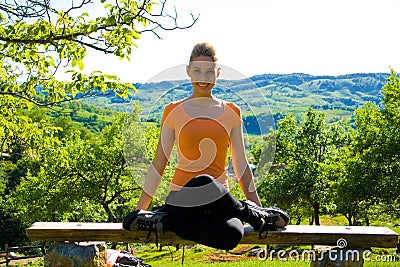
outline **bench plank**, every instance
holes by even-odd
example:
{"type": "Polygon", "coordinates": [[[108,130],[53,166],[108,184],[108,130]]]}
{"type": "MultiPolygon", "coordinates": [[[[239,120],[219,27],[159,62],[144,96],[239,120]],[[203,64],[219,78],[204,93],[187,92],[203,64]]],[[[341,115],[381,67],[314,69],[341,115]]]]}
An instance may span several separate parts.
{"type": "MultiPolygon", "coordinates": [[[[248,226],[245,227],[245,234],[241,241],[242,244],[265,244],[288,245],[321,245],[336,246],[338,239],[343,238],[346,240],[348,248],[367,248],[372,247],[393,248],[397,246],[398,242],[398,234],[386,227],[346,226],[318,226],[296,225],[290,225],[285,228],[274,231],[269,231],[266,239],[259,239],[259,232],[254,232],[252,227],[248,226]]],[[[144,243],[155,242],[155,235],[153,234],[147,239],[148,231],[128,231],[123,229],[121,223],[100,223],[58,222],[35,222],[31,227],[27,229],[27,235],[31,241],[96,241],[115,242],[144,243]]],[[[158,243],[181,244],[192,244],[195,242],[182,239],[171,232],[166,232],[159,235],[158,243]]]]}

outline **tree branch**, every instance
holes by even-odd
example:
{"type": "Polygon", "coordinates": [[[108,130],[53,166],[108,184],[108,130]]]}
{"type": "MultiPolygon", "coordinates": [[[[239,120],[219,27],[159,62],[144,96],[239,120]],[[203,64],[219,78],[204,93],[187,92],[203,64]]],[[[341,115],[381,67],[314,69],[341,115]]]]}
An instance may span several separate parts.
{"type": "MultiPolygon", "coordinates": [[[[78,43],[81,45],[106,53],[114,53],[117,48],[113,45],[108,45],[105,39],[101,36],[101,32],[104,31],[111,32],[115,27],[125,25],[131,28],[131,24],[136,20],[144,19],[155,26],[149,29],[138,30],[137,33],[140,34],[147,32],[151,32],[157,36],[160,40],[162,37],[155,31],[158,29],[169,31],[180,29],[187,29],[193,26],[197,21],[199,16],[195,17],[191,12],[191,23],[185,26],[179,26],[177,20],[179,18],[175,7],[173,16],[165,12],[165,6],[167,1],[162,1],[162,6],[160,12],[156,14],[150,13],[146,11],[146,7],[150,2],[147,0],[142,3],[135,15],[131,17],[129,21],[123,21],[122,17],[131,13],[128,9],[125,13],[122,7],[119,7],[119,16],[115,23],[104,25],[100,25],[91,31],[77,31],[70,34],[65,34],[65,30],[68,25],[64,23],[61,33],[57,34],[50,30],[48,34],[41,39],[37,39],[15,38],[13,35],[9,36],[0,36],[0,41],[19,44],[51,44],[57,47],[57,42],[62,41],[69,41],[78,43]],[[161,18],[164,18],[172,20],[173,26],[165,26],[163,22],[157,21],[161,18]],[[93,33],[98,33],[98,37],[91,37],[93,33]],[[84,38],[87,38],[93,42],[84,41],[84,38]],[[105,42],[100,45],[100,41],[105,42]],[[82,40],[78,38],[82,36],[82,40]]],[[[42,17],[45,13],[47,16],[47,20],[51,22],[50,12],[57,14],[57,11],[46,2],[42,3],[38,1],[29,1],[34,4],[31,6],[19,6],[20,9],[35,9],[31,12],[14,12],[9,10],[15,10],[14,6],[10,4],[0,4],[0,10],[17,17],[25,18],[42,17]],[[36,15],[38,11],[35,7],[39,7],[42,14],[40,15],[36,15]]],[[[90,0],[82,0],[79,5],[75,6],[73,5],[64,13],[67,14],[74,10],[81,9],[85,5],[93,2],[90,0]]]]}
{"type": "Polygon", "coordinates": [[[109,93],[90,92],[82,95],[78,97],[66,99],[62,99],[62,100],[45,103],[41,103],[28,96],[25,96],[21,94],[14,92],[12,92],[0,91],[0,95],[10,95],[27,101],[39,107],[51,108],[51,107],[64,102],[68,102],[81,99],[88,98],[88,97],[105,96],[109,94],[109,93]]]}
{"type": "Polygon", "coordinates": [[[79,4],[81,5],[75,6],[74,5],[72,1],[72,5],[71,8],[69,8],[66,12],[65,10],[65,14],[69,14],[69,12],[71,12],[73,10],[82,8],[83,6],[87,4],[92,3],[92,1],[90,0],[81,0],[83,1],[79,4]]]}

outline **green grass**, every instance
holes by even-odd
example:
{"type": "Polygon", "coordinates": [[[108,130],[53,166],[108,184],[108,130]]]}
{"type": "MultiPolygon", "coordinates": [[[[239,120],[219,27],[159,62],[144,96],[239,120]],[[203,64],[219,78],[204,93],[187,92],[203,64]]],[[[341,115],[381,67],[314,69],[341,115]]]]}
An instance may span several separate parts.
{"type": "MultiPolygon", "coordinates": [[[[255,256],[250,257],[246,255],[251,246],[242,245],[231,252],[213,249],[202,245],[196,245],[194,246],[185,248],[184,267],[204,267],[208,266],[219,267],[257,267],[261,266],[284,267],[306,267],[310,266],[310,261],[306,260],[279,260],[275,258],[272,261],[269,257],[265,260],[259,259],[255,256]]],[[[144,263],[149,264],[154,267],[174,267],[182,266],[182,248],[177,249],[172,246],[166,246],[160,251],[153,245],[145,245],[141,244],[132,246],[135,256],[142,258],[144,263]]],[[[374,249],[372,254],[369,256],[369,260],[364,262],[364,267],[391,267],[400,266],[400,257],[393,256],[394,250],[374,249]],[[384,260],[381,260],[383,255],[384,260]]],[[[43,260],[37,262],[19,266],[32,267],[44,267],[43,260]]],[[[294,249],[298,250],[300,254],[301,250],[309,250],[311,246],[298,246],[300,247],[289,248],[286,250],[294,249]]]]}
{"type": "MultiPolygon", "coordinates": [[[[197,264],[185,263],[183,266],[185,267],[206,267],[210,266],[221,267],[258,267],[262,266],[283,267],[290,266],[297,267],[309,267],[311,263],[307,262],[295,261],[270,261],[250,260],[252,261],[230,262],[219,262],[211,263],[197,264]]],[[[169,267],[178,266],[182,266],[180,263],[170,264],[164,264],[160,265],[152,264],[153,267],[163,266],[169,267]]]]}
{"type": "MultiPolygon", "coordinates": [[[[268,256],[266,260],[259,259],[256,255],[251,257],[247,256],[247,252],[250,246],[242,245],[231,252],[227,252],[206,247],[199,245],[193,246],[195,247],[185,249],[185,253],[184,266],[195,267],[211,266],[222,267],[228,266],[232,267],[253,266],[278,266],[276,267],[291,266],[310,266],[310,261],[305,258],[305,260],[280,260],[275,257],[271,260],[268,256]]],[[[176,266],[181,266],[182,258],[182,249],[176,250],[175,247],[163,247],[163,251],[157,251],[155,247],[141,251],[137,251],[135,255],[143,259],[145,263],[150,264],[154,267],[161,266],[167,266],[171,267],[176,266]]],[[[395,249],[383,249],[375,248],[371,251],[373,252],[364,263],[364,266],[369,267],[379,266],[388,267],[400,266],[400,257],[395,255],[395,249]]],[[[300,247],[287,248],[287,251],[294,250],[298,251],[300,257],[303,250],[309,251],[312,248],[309,246],[298,246],[300,247]]]]}
{"type": "MultiPolygon", "coordinates": [[[[254,256],[249,257],[246,252],[253,246],[245,245],[241,245],[239,246],[231,252],[215,249],[200,245],[196,245],[192,247],[185,247],[184,260],[184,267],[204,267],[208,266],[225,267],[247,267],[270,266],[300,266],[310,266],[310,261],[283,261],[266,259],[268,260],[261,260],[254,256]]],[[[182,266],[182,248],[177,249],[172,246],[164,246],[162,251],[158,251],[155,246],[150,247],[148,246],[140,245],[137,247],[133,247],[135,251],[135,255],[143,260],[144,263],[152,265],[154,267],[167,267],[182,266]]]]}

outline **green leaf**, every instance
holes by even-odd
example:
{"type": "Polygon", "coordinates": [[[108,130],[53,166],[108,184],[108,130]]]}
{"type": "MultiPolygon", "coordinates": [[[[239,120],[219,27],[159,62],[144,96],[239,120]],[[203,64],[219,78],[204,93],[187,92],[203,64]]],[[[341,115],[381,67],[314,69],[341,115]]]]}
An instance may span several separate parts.
{"type": "Polygon", "coordinates": [[[84,68],[84,64],[82,60],[78,60],[78,68],[82,71],[84,68]]]}

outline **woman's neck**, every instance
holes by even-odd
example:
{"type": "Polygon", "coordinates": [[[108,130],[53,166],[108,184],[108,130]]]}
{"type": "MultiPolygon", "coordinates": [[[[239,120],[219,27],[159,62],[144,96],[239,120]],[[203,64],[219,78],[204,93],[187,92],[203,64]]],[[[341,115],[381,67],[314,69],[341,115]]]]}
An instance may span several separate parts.
{"type": "Polygon", "coordinates": [[[187,113],[193,117],[215,118],[220,116],[223,113],[224,109],[222,104],[222,100],[218,99],[213,96],[209,97],[199,97],[189,96],[184,103],[184,108],[186,112],[187,113]]]}
{"type": "Polygon", "coordinates": [[[216,99],[212,94],[208,95],[203,95],[193,93],[187,98],[190,99],[200,99],[205,101],[209,101],[210,99],[214,100],[212,99],[216,99]]]}
{"type": "Polygon", "coordinates": [[[221,101],[221,100],[213,96],[214,95],[208,96],[196,96],[192,94],[192,95],[187,98],[192,105],[203,106],[206,108],[211,106],[220,105],[221,101]]]}
{"type": "Polygon", "coordinates": [[[194,98],[209,98],[213,99],[215,98],[211,93],[209,94],[201,94],[194,92],[187,98],[193,99],[194,98]]]}

